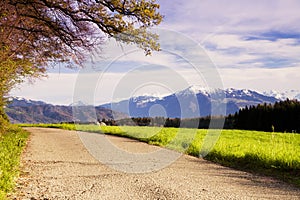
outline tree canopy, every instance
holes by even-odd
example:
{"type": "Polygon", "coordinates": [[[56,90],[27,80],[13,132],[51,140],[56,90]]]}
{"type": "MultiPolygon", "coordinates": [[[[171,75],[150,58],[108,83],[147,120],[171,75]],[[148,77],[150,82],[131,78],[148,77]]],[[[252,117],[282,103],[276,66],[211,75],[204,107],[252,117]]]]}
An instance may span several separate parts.
{"type": "Polygon", "coordinates": [[[146,31],[147,28],[160,23],[163,17],[157,12],[159,5],[153,0],[142,0],[138,1],[134,0],[109,0],[104,1],[90,0],[4,0],[0,2],[0,13],[1,43],[2,47],[8,48],[9,56],[17,56],[28,59],[35,63],[43,63],[53,60],[66,61],[71,58],[79,61],[84,57],[84,52],[93,50],[97,45],[101,44],[106,36],[115,37],[122,42],[130,43],[134,43],[147,52],[153,49],[158,50],[157,36],[146,31]],[[122,33],[122,37],[117,36],[122,33]]]}
{"type": "Polygon", "coordinates": [[[124,43],[132,43],[143,49],[147,55],[153,50],[159,50],[158,36],[148,31],[148,28],[159,24],[163,20],[161,15],[158,11],[160,6],[153,0],[1,0],[0,5],[0,70],[1,102],[15,84],[22,81],[26,77],[37,77],[44,74],[45,70],[50,63],[57,62],[63,62],[72,65],[82,63],[86,58],[87,52],[91,52],[101,45],[107,37],[113,37],[117,40],[124,43]]]}

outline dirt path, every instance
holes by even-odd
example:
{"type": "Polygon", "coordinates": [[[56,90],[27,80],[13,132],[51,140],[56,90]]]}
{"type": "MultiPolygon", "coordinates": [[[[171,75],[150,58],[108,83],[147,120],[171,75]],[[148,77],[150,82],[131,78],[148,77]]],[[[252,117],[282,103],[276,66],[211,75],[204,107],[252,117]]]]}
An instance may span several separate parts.
{"type": "MultiPolygon", "coordinates": [[[[55,129],[33,128],[27,129],[32,133],[26,150],[22,158],[23,167],[21,176],[18,182],[17,192],[11,196],[11,199],[28,199],[32,200],[39,199],[119,199],[230,199],[300,199],[300,190],[283,183],[270,178],[255,176],[251,174],[226,168],[206,161],[201,159],[183,155],[175,162],[165,168],[154,172],[144,173],[127,173],[114,170],[106,165],[101,163],[90,154],[84,146],[78,135],[75,131],[67,131],[55,129]]],[[[152,151],[156,151],[160,148],[127,139],[109,136],[105,136],[115,145],[130,152],[138,152],[140,153],[152,151]]],[[[125,165],[124,161],[119,163],[115,162],[114,165],[125,165]]]]}

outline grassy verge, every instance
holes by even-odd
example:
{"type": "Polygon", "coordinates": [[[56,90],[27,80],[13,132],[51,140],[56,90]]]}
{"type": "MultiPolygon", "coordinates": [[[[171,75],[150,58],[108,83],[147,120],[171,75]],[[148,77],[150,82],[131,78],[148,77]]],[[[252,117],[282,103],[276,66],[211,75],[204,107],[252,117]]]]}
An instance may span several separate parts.
{"type": "MultiPolygon", "coordinates": [[[[290,182],[300,187],[300,134],[284,133],[272,133],[255,131],[233,130],[223,130],[218,141],[212,150],[205,158],[206,159],[227,166],[260,174],[273,176],[285,181],[290,182]]],[[[81,125],[77,126],[70,124],[55,124],[47,125],[34,125],[36,126],[68,129],[69,130],[78,130],[117,135],[133,138],[152,144],[163,146],[195,156],[199,156],[204,138],[208,130],[185,129],[150,127],[129,127],[123,126],[119,127],[109,126],[101,127],[94,125],[81,125]]]]}
{"type": "Polygon", "coordinates": [[[0,199],[6,199],[6,195],[14,189],[15,181],[19,174],[20,157],[22,150],[26,143],[27,138],[29,133],[16,126],[8,125],[9,126],[4,133],[0,133],[0,199]]]}
{"type": "Polygon", "coordinates": [[[300,187],[300,134],[282,133],[270,133],[254,131],[230,130],[224,130],[219,140],[212,151],[204,158],[230,167],[271,176],[272,176],[294,184],[300,187]]]}

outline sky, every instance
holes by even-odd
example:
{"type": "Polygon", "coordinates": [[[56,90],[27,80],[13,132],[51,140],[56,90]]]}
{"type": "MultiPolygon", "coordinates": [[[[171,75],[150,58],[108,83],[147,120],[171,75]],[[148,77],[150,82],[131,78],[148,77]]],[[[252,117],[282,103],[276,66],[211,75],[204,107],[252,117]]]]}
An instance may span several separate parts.
{"type": "Polygon", "coordinates": [[[35,100],[40,100],[55,104],[69,104],[80,101],[96,104],[101,104],[143,94],[162,96],[184,89],[191,85],[199,85],[210,88],[226,88],[249,89],[261,92],[273,90],[281,92],[289,90],[300,90],[300,28],[299,24],[300,18],[300,1],[296,0],[234,0],[230,1],[222,0],[189,0],[185,1],[179,0],[157,0],[161,6],[160,11],[164,18],[163,23],[152,30],[160,35],[160,40],[162,51],[154,52],[152,56],[145,56],[143,51],[132,45],[121,45],[112,39],[102,46],[102,53],[98,55],[93,55],[93,62],[87,62],[84,69],[71,70],[64,68],[62,64],[48,70],[48,78],[36,80],[34,84],[24,83],[11,92],[11,96],[17,96],[35,100]]]}

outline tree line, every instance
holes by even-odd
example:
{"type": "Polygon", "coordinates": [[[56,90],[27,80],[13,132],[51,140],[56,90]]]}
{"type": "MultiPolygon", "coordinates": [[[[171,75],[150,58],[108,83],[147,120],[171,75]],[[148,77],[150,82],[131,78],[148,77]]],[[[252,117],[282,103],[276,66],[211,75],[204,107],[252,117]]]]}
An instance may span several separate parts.
{"type": "Polygon", "coordinates": [[[121,119],[122,120],[105,119],[99,120],[108,125],[117,125],[140,126],[149,126],[191,128],[206,129],[210,128],[210,124],[213,119],[215,122],[224,123],[223,129],[236,129],[253,130],[271,132],[291,132],[300,133],[300,102],[297,100],[292,100],[286,99],[288,100],[276,102],[275,104],[260,104],[256,106],[247,106],[241,109],[233,115],[223,116],[210,116],[198,118],[193,118],[185,119],[175,118],[153,117],[155,118],[148,117],[144,117],[121,119]]]}
{"type": "MultiPolygon", "coordinates": [[[[210,116],[206,116],[208,117],[194,118],[183,119],[177,118],[153,117],[135,117],[122,119],[118,120],[110,119],[103,119],[97,121],[102,122],[110,126],[153,126],[160,127],[189,128],[208,129],[210,124],[211,118],[210,116]]],[[[218,117],[213,117],[214,120],[224,120],[224,117],[218,117]]]]}
{"type": "Polygon", "coordinates": [[[227,118],[227,122],[234,128],[239,129],[254,130],[272,132],[270,131],[283,132],[295,132],[300,133],[300,102],[297,100],[292,100],[286,99],[288,100],[276,102],[275,104],[260,104],[256,106],[252,106],[241,109],[234,115],[229,115],[227,118]]]}

